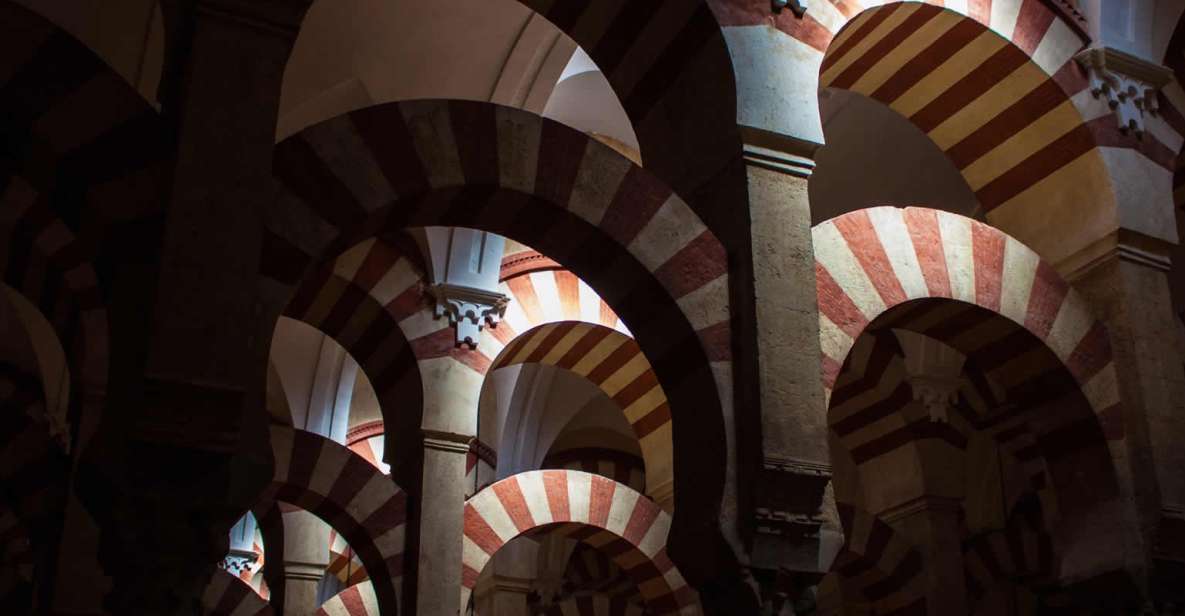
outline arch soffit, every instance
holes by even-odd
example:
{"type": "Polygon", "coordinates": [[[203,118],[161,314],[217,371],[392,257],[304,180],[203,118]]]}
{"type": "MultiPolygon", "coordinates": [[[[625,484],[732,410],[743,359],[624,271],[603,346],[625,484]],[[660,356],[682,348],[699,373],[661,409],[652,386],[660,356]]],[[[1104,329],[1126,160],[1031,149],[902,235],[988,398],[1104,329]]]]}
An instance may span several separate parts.
{"type": "MultiPolygon", "coordinates": [[[[586,135],[519,110],[468,101],[415,101],[382,105],[346,114],[307,129],[277,145],[274,170],[281,187],[265,240],[265,277],[290,287],[310,265],[339,253],[361,238],[404,227],[440,224],[481,228],[530,244],[559,260],[592,284],[620,315],[646,325],[638,339],[673,402],[716,400],[720,409],[731,407],[731,370],[727,254],[722,244],[677,195],[650,174],[586,135]]],[[[694,431],[712,435],[712,447],[699,447],[699,460],[719,460],[695,471],[701,484],[724,486],[723,413],[698,413],[694,431]]],[[[718,500],[720,490],[699,490],[696,500],[718,500]]]]}
{"type": "Polygon", "coordinates": [[[896,305],[919,298],[944,298],[970,303],[1012,320],[1045,344],[1073,376],[1094,412],[1108,441],[1121,440],[1124,435],[1117,379],[1107,330],[1093,315],[1087,303],[1046,263],[1024,244],[990,226],[962,216],[923,208],[880,207],[852,212],[822,223],[813,229],[822,354],[822,379],[829,399],[842,365],[856,339],[875,318],[896,305]]]}
{"type": "Polygon", "coordinates": [[[673,423],[670,403],[654,371],[639,345],[630,337],[604,325],[575,321],[561,321],[541,325],[524,332],[507,345],[492,366],[492,370],[520,364],[541,364],[563,369],[587,380],[603,392],[621,410],[639,442],[647,473],[648,492],[674,490],[674,462],[673,423]]]}
{"type": "Polygon", "coordinates": [[[657,504],[627,486],[601,476],[574,470],[546,470],[519,473],[490,485],[466,501],[464,518],[462,606],[466,604],[481,572],[497,551],[515,537],[539,528],[560,524],[575,524],[607,532],[615,540],[623,540],[646,559],[646,564],[635,566],[648,580],[638,584],[648,605],[658,608],[659,613],[677,612],[698,605],[698,597],[666,555],[665,547],[671,519],[657,504]]]}
{"type": "Polygon", "coordinates": [[[397,613],[403,569],[407,504],[407,495],[388,477],[360,456],[333,441],[312,433],[274,425],[270,433],[276,468],[272,482],[261,497],[262,502],[283,501],[303,508],[319,517],[342,535],[359,556],[372,580],[379,580],[374,590],[384,613],[397,613]]]}

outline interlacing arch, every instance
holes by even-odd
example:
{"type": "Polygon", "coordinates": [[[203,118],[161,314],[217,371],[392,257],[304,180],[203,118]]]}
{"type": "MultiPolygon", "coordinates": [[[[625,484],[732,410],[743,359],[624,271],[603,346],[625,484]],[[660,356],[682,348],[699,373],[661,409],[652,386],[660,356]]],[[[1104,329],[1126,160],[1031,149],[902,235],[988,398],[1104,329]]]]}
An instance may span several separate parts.
{"type": "Polygon", "coordinates": [[[540,529],[551,529],[605,550],[637,585],[648,608],[656,614],[700,614],[697,596],[666,555],[666,545],[671,519],[658,505],[632,489],[599,475],[567,470],[546,470],[520,473],[497,482],[479,492],[466,502],[464,518],[462,605],[466,604],[480,574],[497,551],[515,537],[540,529]]]}
{"type": "Polygon", "coordinates": [[[817,225],[813,230],[822,353],[822,378],[828,397],[856,339],[874,319],[895,306],[917,299],[944,298],[969,303],[1012,320],[1046,345],[1073,376],[1110,441],[1123,439],[1122,411],[1109,339],[1104,325],[1094,317],[1086,302],[1028,247],[991,226],[951,213],[921,208],[879,207],[855,211],[817,225]]]}
{"type": "Polygon", "coordinates": [[[522,334],[508,345],[493,365],[493,369],[522,364],[539,364],[553,366],[583,377],[600,389],[621,409],[639,442],[646,468],[647,493],[653,493],[655,489],[670,489],[674,471],[672,438],[673,428],[671,407],[657,377],[638,344],[628,336],[605,326],[575,321],[564,321],[540,326],[522,334]]]}
{"type": "Polygon", "coordinates": [[[1034,498],[1027,498],[1014,509],[1004,528],[979,534],[964,540],[963,549],[967,588],[970,607],[982,600],[986,594],[1001,585],[1016,584],[1024,585],[1035,591],[1054,587],[1057,570],[1053,539],[1046,525],[1040,502],[1034,498]]]}
{"type": "Polygon", "coordinates": [[[261,497],[261,502],[281,501],[298,506],[317,516],[342,535],[356,552],[374,582],[374,592],[384,614],[398,614],[404,562],[407,496],[385,475],[368,462],[341,445],[316,434],[274,425],[271,430],[275,470],[272,482],[261,497]]]}
{"type": "Polygon", "coordinates": [[[731,406],[732,391],[728,263],[725,248],[682,199],[651,174],[583,133],[522,111],[485,103],[429,100],[380,105],[356,111],[305,129],[277,145],[273,168],[281,193],[268,216],[263,261],[265,294],[288,295],[307,271],[315,271],[364,239],[419,226],[462,226],[489,231],[528,244],[557,260],[587,282],[633,328],[673,408],[697,408],[675,431],[674,442],[694,442],[696,451],[675,472],[699,489],[680,492],[677,498],[691,500],[678,526],[696,534],[719,526],[715,513],[723,491],[726,447],[723,410],[731,406]]]}

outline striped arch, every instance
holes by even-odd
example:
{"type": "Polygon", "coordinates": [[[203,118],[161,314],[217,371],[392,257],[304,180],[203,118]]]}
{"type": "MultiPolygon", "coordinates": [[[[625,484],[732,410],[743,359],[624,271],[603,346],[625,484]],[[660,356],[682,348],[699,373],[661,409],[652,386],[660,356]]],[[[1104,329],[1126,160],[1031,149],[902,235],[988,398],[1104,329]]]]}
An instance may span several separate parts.
{"type": "Polygon", "coordinates": [[[542,364],[564,369],[584,378],[602,390],[623,412],[639,442],[645,464],[648,495],[674,489],[674,459],[672,410],[662,386],[639,345],[629,336],[600,325],[571,321],[564,321],[540,326],[522,334],[509,344],[492,366],[493,370],[519,364],[542,364]]]}
{"type": "Polygon", "coordinates": [[[963,557],[968,595],[973,606],[995,587],[1001,584],[1020,584],[1035,590],[1049,589],[1055,583],[1056,567],[1053,539],[1046,526],[1040,503],[1035,499],[1029,499],[1014,509],[1005,528],[968,538],[963,542],[963,557]]]}
{"type": "Polygon", "coordinates": [[[645,613],[643,608],[620,597],[612,596],[602,593],[593,593],[591,594],[567,598],[557,602],[541,614],[545,616],[643,616],[645,613]]]}
{"type": "Polygon", "coordinates": [[[615,449],[597,448],[576,448],[546,454],[541,468],[578,470],[601,475],[645,494],[645,467],[643,460],[632,455],[615,449]]]}
{"type": "Polygon", "coordinates": [[[913,614],[922,615],[927,613],[924,585],[922,555],[914,546],[878,517],[845,503],[836,503],[844,535],[844,544],[831,566],[829,576],[836,580],[844,592],[858,592],[863,599],[877,608],[876,613],[899,615],[913,614]]]}
{"type": "Polygon", "coordinates": [[[741,141],[736,125],[737,101],[732,59],[717,19],[718,10],[702,0],[665,0],[661,2],[564,2],[553,0],[518,0],[569,36],[588,54],[607,79],[634,127],[645,166],[678,192],[688,197],[692,207],[725,242],[746,237],[748,230],[732,210],[736,198],[744,199],[746,181],[743,169],[735,164],[741,154],[741,141]],[[686,105],[686,100],[697,100],[697,105],[686,105]]]}
{"type": "Polygon", "coordinates": [[[330,559],[326,569],[327,574],[335,576],[341,583],[343,587],[348,587],[370,579],[359,557],[340,534],[331,528],[329,536],[329,551],[330,559]]]}
{"type": "Polygon", "coordinates": [[[369,462],[385,474],[390,474],[390,467],[383,461],[385,448],[385,434],[384,425],[381,419],[356,426],[348,430],[346,438],[346,444],[349,449],[369,462]]]}
{"type": "Polygon", "coordinates": [[[379,616],[383,613],[380,609],[373,585],[370,581],[365,581],[347,588],[328,600],[317,610],[316,616],[379,616]]]}
{"type": "Polygon", "coordinates": [[[256,593],[252,587],[237,577],[221,569],[217,569],[202,596],[201,603],[204,616],[271,616],[275,613],[271,605],[256,593]]]}
{"type": "MultiPolygon", "coordinates": [[[[0,542],[27,552],[31,575],[48,566],[56,553],[69,479],[70,461],[62,446],[54,436],[45,418],[45,404],[41,381],[7,363],[0,362],[0,510],[9,521],[3,524],[13,540],[0,542]]],[[[10,598],[5,589],[0,589],[0,602],[10,598]]]]}
{"type": "Polygon", "coordinates": [[[13,512],[0,504],[0,608],[12,613],[26,612],[32,604],[33,583],[36,560],[28,531],[13,512]]]}
{"type": "Polygon", "coordinates": [[[272,482],[261,497],[261,503],[280,501],[301,507],[319,517],[345,538],[376,582],[374,593],[385,614],[398,614],[404,559],[407,496],[389,478],[363,459],[337,443],[316,434],[274,425],[271,430],[275,472],[272,482]]]}
{"type": "Polygon", "coordinates": [[[611,307],[587,284],[570,271],[557,267],[548,269],[520,272],[501,279],[499,290],[510,298],[505,315],[490,333],[503,344],[507,344],[517,336],[536,326],[563,321],[580,321],[602,325],[629,334],[628,329],[611,307]]]}
{"type": "MultiPolygon", "coordinates": [[[[828,426],[859,468],[877,463],[882,457],[905,445],[926,440],[939,441],[962,453],[976,433],[986,435],[1015,463],[1027,479],[1027,489],[1042,499],[1048,512],[1057,511],[1048,462],[1078,449],[1059,445],[1066,440],[1065,434],[1081,435],[1074,416],[1054,420],[1045,416],[1040,429],[1034,426],[1023,407],[1000,413],[1004,393],[1059,388],[1051,373],[1061,370],[1059,365],[1042,365],[1041,359],[1025,348],[1039,344],[997,330],[998,339],[979,331],[986,344],[969,352],[964,366],[965,378],[947,421],[934,423],[921,405],[907,406],[915,400],[906,373],[902,348],[892,329],[895,321],[860,335],[851,350],[830,399],[828,426]],[[999,364],[1023,355],[1030,364],[1023,373],[1005,368],[1006,375],[1016,383],[1005,390],[991,373],[999,364]],[[1000,354],[1000,345],[1008,345],[1009,353],[1000,354]]],[[[947,309],[936,319],[916,310],[904,316],[916,317],[909,325],[927,331],[924,325],[928,321],[946,330],[976,327],[979,309],[960,303],[947,309]]],[[[923,464],[921,479],[925,480],[928,472],[935,469],[923,464]]]]}
{"type": "Polygon", "coordinates": [[[837,376],[855,341],[873,320],[898,304],[921,298],[946,298],[969,303],[1012,320],[1051,350],[1073,377],[1094,412],[1108,441],[1122,440],[1121,405],[1108,335],[1082,298],[1030,249],[995,228],[955,214],[920,208],[879,207],[852,212],[820,224],[813,229],[824,384],[830,400],[837,376]]]}
{"type": "Polygon", "coordinates": [[[517,536],[542,528],[554,528],[612,554],[616,563],[635,580],[648,608],[656,614],[701,614],[696,594],[666,555],[666,544],[671,518],[653,502],[629,488],[603,477],[578,471],[547,470],[520,473],[494,483],[468,500],[465,507],[464,528],[462,605],[466,604],[481,572],[497,550],[517,536]]]}
{"type": "MultiPolygon", "coordinates": [[[[1159,113],[1169,128],[1179,137],[1185,136],[1185,59],[1185,19],[1178,22],[1169,41],[1163,61],[1165,66],[1173,70],[1174,79],[1158,91],[1159,113]]],[[[1173,202],[1179,210],[1185,207],[1185,158],[1180,138],[1175,142],[1165,139],[1161,139],[1170,147],[1173,154],[1173,202]]],[[[1182,214],[1178,211],[1178,218],[1182,214]]]]}
{"type": "Polygon", "coordinates": [[[726,249],[696,214],[657,178],[585,134],[519,110],[468,101],[417,101],[382,105],[356,111],[305,129],[277,146],[273,168],[281,190],[269,216],[263,259],[264,283],[272,296],[288,293],[302,277],[364,239],[411,226],[452,225],[483,229],[529,244],[563,264],[598,291],[624,321],[638,326],[638,340],[673,406],[697,409],[679,429],[697,449],[678,474],[700,489],[679,492],[680,528],[694,535],[719,526],[714,512],[723,493],[727,460],[724,421],[732,400],[730,310],[726,249]]]}
{"type": "Polygon", "coordinates": [[[158,113],[121,77],[83,44],[38,14],[9,1],[0,1],[0,248],[0,277],[39,309],[53,327],[68,358],[72,392],[69,409],[75,448],[88,441],[98,423],[107,379],[108,345],[107,312],[99,285],[106,272],[95,268],[96,256],[114,242],[142,236],[144,220],[160,213],[159,173],[170,158],[169,135],[158,113]]]}

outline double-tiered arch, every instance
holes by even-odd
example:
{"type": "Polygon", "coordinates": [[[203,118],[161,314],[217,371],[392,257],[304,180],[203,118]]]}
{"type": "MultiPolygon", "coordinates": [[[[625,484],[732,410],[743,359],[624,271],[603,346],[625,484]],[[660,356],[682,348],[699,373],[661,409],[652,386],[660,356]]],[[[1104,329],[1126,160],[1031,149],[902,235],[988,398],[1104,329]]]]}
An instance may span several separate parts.
{"type": "Polygon", "coordinates": [[[695,454],[675,468],[676,483],[693,482],[698,489],[677,492],[678,530],[716,534],[719,522],[716,512],[726,481],[725,411],[732,402],[728,255],[723,245],[686,204],[657,178],[588,136],[531,114],[495,105],[461,101],[416,101],[365,108],[309,128],[277,145],[274,168],[281,194],[269,215],[264,252],[265,286],[275,295],[291,294],[298,281],[365,239],[414,226],[466,226],[498,233],[540,249],[585,280],[638,335],[637,339],[673,408],[695,407],[698,411],[672,427],[675,451],[694,443],[695,454]]]}
{"type": "Polygon", "coordinates": [[[647,606],[657,614],[699,614],[698,597],[666,555],[666,545],[671,519],[658,505],[630,488],[599,475],[569,470],[546,470],[520,473],[497,482],[477,493],[466,502],[464,518],[462,605],[466,604],[481,572],[500,548],[516,537],[540,529],[553,528],[607,551],[637,585],[647,606]]]}

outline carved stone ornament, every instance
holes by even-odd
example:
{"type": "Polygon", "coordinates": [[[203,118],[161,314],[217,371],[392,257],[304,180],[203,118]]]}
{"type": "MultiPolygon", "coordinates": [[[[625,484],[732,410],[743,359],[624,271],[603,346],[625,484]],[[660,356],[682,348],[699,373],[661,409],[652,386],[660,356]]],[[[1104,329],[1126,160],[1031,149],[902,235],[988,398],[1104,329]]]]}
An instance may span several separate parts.
{"type": "Polygon", "coordinates": [[[218,567],[239,578],[243,572],[250,572],[254,573],[256,563],[258,556],[255,552],[235,549],[231,549],[227,556],[218,564],[218,567]]]}
{"type": "Polygon", "coordinates": [[[773,7],[776,12],[788,7],[799,17],[803,16],[808,8],[808,0],[772,0],[773,7]]]}
{"type": "Polygon", "coordinates": [[[1086,49],[1074,57],[1089,74],[1091,92],[1096,99],[1104,99],[1115,114],[1121,131],[1142,138],[1145,131],[1145,116],[1158,114],[1157,91],[1172,79],[1172,71],[1167,68],[1111,48],[1102,47],[1086,49]]]}
{"type": "Polygon", "coordinates": [[[953,404],[957,402],[960,382],[959,378],[919,376],[907,377],[914,400],[921,403],[926,409],[932,422],[949,423],[949,411],[953,404]]]}
{"type": "Polygon", "coordinates": [[[487,323],[493,328],[504,315],[509,298],[502,293],[444,283],[438,283],[429,287],[429,291],[435,300],[435,314],[437,318],[447,315],[456,332],[456,346],[467,345],[472,349],[476,349],[482,327],[487,323]]]}

